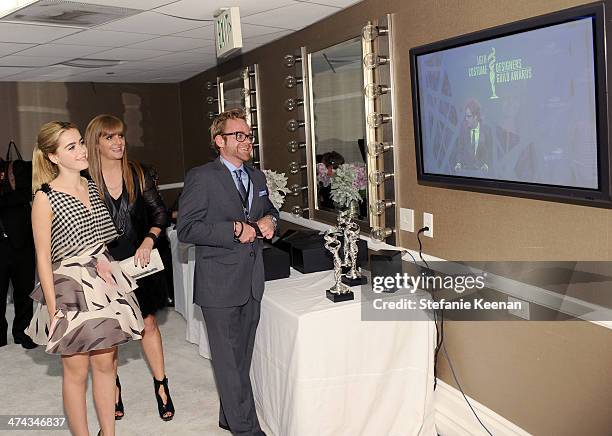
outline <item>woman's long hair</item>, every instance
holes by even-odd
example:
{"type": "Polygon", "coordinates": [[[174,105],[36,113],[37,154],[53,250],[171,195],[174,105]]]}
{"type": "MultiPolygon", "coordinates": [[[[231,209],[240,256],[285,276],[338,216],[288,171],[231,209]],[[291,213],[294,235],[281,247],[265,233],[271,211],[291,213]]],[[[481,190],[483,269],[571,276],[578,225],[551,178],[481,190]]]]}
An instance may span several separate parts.
{"type": "MultiPolygon", "coordinates": [[[[85,142],[88,150],[89,170],[90,175],[98,187],[100,197],[105,201],[105,184],[102,172],[100,151],[99,150],[99,139],[104,135],[115,133],[125,134],[125,124],[118,118],[111,115],[102,114],[97,116],[90,121],[85,132],[85,142]]],[[[127,155],[127,143],[121,162],[122,172],[122,178],[127,190],[129,202],[132,203],[136,200],[136,188],[133,175],[131,168],[133,168],[137,175],[141,193],[144,189],[144,175],[142,167],[138,163],[129,161],[127,155]]]]}
{"type": "Polygon", "coordinates": [[[43,125],[40,129],[37,138],[37,144],[33,151],[32,166],[32,193],[33,195],[40,189],[42,185],[50,182],[58,176],[59,172],[58,166],[50,160],[48,156],[56,152],[60,135],[66,131],[72,129],[79,130],[76,126],[70,122],[58,121],[52,121],[43,125]]]}

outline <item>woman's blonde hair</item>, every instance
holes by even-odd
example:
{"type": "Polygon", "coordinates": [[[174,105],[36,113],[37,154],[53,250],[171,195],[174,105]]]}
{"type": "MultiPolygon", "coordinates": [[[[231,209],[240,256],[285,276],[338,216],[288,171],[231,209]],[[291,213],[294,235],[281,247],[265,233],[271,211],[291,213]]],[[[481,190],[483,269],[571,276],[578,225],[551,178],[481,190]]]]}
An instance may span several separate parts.
{"type": "MultiPolygon", "coordinates": [[[[85,132],[85,142],[88,150],[89,170],[90,175],[96,184],[101,198],[105,200],[105,184],[102,172],[99,146],[99,139],[104,135],[115,133],[125,134],[125,125],[120,119],[111,115],[103,114],[97,116],[90,121],[85,132]]],[[[136,189],[131,168],[133,168],[137,175],[141,193],[144,189],[144,175],[142,167],[138,163],[129,161],[127,155],[127,144],[122,159],[122,177],[128,193],[129,202],[132,203],[136,200],[136,189]]]]}
{"type": "Polygon", "coordinates": [[[34,194],[40,189],[42,185],[50,182],[58,176],[59,172],[58,166],[49,159],[49,154],[53,154],[57,151],[59,138],[63,132],[73,129],[78,130],[76,126],[70,122],[58,121],[52,121],[43,125],[40,129],[37,138],[37,144],[33,151],[32,166],[32,193],[34,194]]]}

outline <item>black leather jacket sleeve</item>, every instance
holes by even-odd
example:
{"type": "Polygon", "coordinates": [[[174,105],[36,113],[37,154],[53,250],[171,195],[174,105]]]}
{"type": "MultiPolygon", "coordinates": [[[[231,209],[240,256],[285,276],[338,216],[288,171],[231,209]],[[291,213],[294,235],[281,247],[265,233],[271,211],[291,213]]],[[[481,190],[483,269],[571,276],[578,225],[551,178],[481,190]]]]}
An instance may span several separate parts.
{"type": "MultiPolygon", "coordinates": [[[[153,227],[157,227],[163,230],[168,226],[169,221],[166,207],[158,191],[150,168],[143,168],[144,176],[144,181],[143,198],[148,217],[148,222],[149,228],[153,227]]],[[[150,231],[146,228],[146,232],[150,231]]]]}

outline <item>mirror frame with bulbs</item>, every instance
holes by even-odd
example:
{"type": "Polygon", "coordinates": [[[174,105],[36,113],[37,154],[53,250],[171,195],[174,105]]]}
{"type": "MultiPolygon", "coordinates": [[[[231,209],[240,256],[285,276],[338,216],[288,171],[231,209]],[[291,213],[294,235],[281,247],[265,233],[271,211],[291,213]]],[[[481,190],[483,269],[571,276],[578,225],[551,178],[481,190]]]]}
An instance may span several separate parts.
{"type": "Polygon", "coordinates": [[[209,111],[207,115],[209,119],[226,110],[225,85],[229,80],[241,79],[242,83],[241,94],[244,99],[244,107],[247,123],[250,127],[255,138],[253,145],[253,150],[252,165],[257,168],[264,168],[264,151],[260,139],[262,136],[262,124],[258,114],[260,109],[259,82],[259,69],[258,64],[253,64],[227,74],[217,78],[217,82],[207,82],[206,87],[207,91],[211,91],[216,88],[217,93],[216,98],[210,95],[206,98],[206,102],[211,105],[217,102],[217,112],[209,111]]]}
{"type": "Polygon", "coordinates": [[[392,15],[386,15],[376,21],[370,21],[361,30],[362,41],[366,130],[369,214],[370,235],[375,239],[392,245],[396,245],[396,224],[397,204],[395,184],[395,176],[398,172],[393,143],[394,133],[393,113],[396,105],[393,80],[392,37],[392,15]]]}
{"type": "Polygon", "coordinates": [[[299,55],[288,54],[283,57],[283,65],[291,72],[285,77],[284,86],[289,89],[296,89],[296,95],[285,100],[284,107],[290,117],[286,124],[286,129],[295,137],[287,143],[287,150],[293,156],[288,165],[288,177],[292,179],[288,187],[292,191],[286,195],[297,198],[301,196],[302,200],[297,202],[291,209],[291,213],[296,217],[311,218],[311,198],[312,189],[308,168],[313,164],[310,160],[308,151],[311,140],[310,133],[310,113],[305,109],[308,92],[308,81],[304,79],[307,75],[307,67],[304,61],[307,48],[301,47],[299,55]]]}

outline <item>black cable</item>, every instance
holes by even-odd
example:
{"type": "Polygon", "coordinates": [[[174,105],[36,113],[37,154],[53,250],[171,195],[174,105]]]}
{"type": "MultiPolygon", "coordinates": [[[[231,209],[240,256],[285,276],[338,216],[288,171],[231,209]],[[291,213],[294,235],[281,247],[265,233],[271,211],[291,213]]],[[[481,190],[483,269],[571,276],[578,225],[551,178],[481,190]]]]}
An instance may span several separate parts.
{"type": "Polygon", "coordinates": [[[421,259],[425,264],[428,269],[429,269],[429,265],[428,264],[425,260],[422,255],[422,243],[420,239],[420,234],[424,232],[429,230],[429,227],[426,226],[422,228],[417,232],[417,238],[419,245],[419,255],[421,259]]]}
{"type": "Polygon", "coordinates": [[[442,345],[443,350],[448,363],[454,380],[456,384],[472,412],[480,424],[490,436],[494,436],[484,424],[478,416],[468,399],[463,390],[459,382],[450,358],[446,349],[445,345],[442,345]]]}
{"type": "MultiPolygon", "coordinates": [[[[441,348],[443,349],[455,382],[472,412],[480,424],[490,436],[494,436],[492,434],[478,416],[464,392],[459,382],[444,343],[444,310],[440,308],[440,314],[439,327],[438,322],[437,310],[434,309],[433,314],[436,327],[436,348],[434,354],[434,390],[436,389],[437,383],[437,365],[438,355],[441,348]]],[[[422,255],[422,244],[420,238],[420,234],[430,229],[426,226],[419,230],[417,234],[417,238],[419,245],[419,256],[429,270],[429,266],[422,255]]],[[[436,302],[435,295],[435,290],[432,290],[431,296],[433,301],[436,302]]]]}

